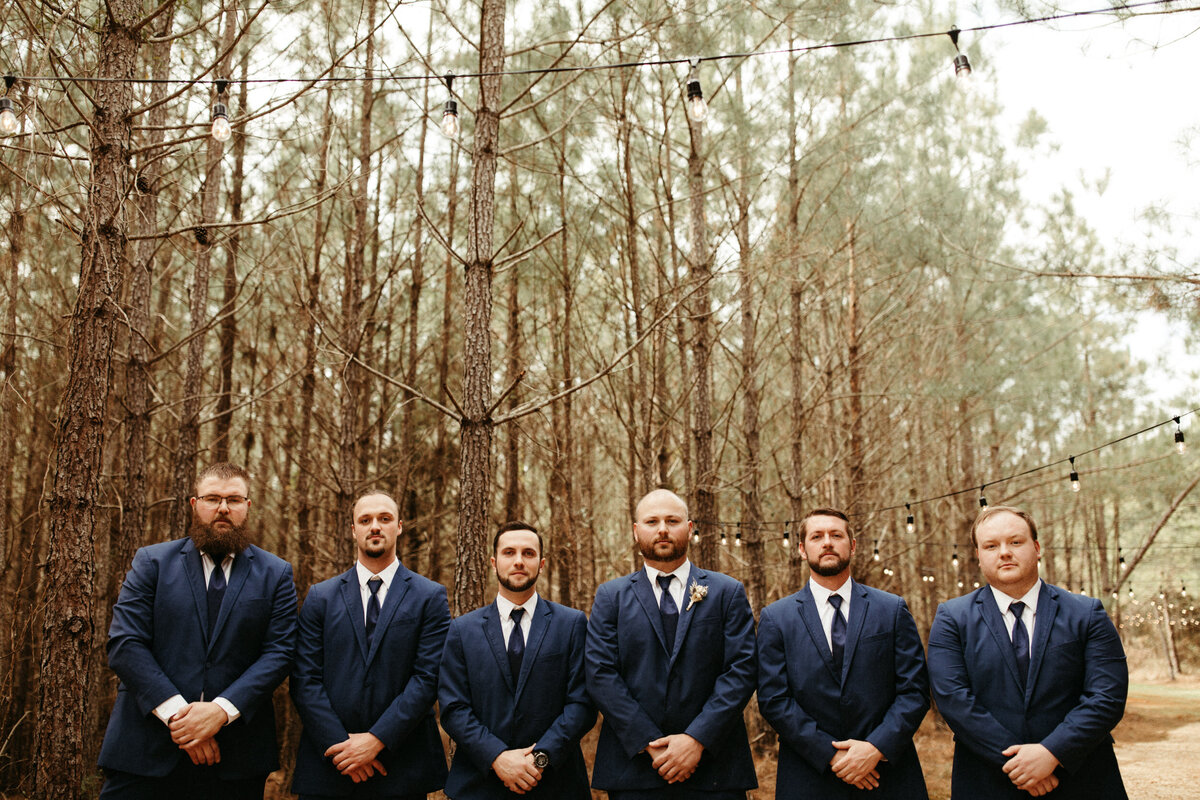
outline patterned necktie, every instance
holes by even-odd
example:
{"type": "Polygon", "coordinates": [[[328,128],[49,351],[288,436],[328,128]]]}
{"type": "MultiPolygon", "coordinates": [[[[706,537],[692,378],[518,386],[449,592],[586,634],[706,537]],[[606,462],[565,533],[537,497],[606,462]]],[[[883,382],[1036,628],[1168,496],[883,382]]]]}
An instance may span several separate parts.
{"type": "Polygon", "coordinates": [[[512,610],[510,615],[513,625],[507,644],[507,651],[511,675],[515,686],[519,679],[525,648],[524,636],[521,627],[521,622],[525,609],[518,607],[512,610]]]}
{"type": "Polygon", "coordinates": [[[368,649],[372,642],[373,633],[377,624],[380,613],[380,606],[378,598],[378,592],[383,583],[382,578],[375,576],[368,580],[368,587],[370,591],[370,597],[367,604],[365,624],[368,649]]]}
{"type": "Polygon", "coordinates": [[[215,628],[216,624],[225,591],[227,586],[227,582],[223,567],[223,558],[219,560],[213,559],[214,567],[211,573],[207,590],[208,629],[211,636],[215,628]]]}
{"type": "Polygon", "coordinates": [[[1030,649],[1027,629],[1023,622],[1022,617],[1025,606],[1024,602],[1012,602],[1008,608],[1015,618],[1011,641],[1019,672],[1022,686],[1026,683],[1029,668],[1030,656],[1030,649]]]}
{"type": "Polygon", "coordinates": [[[842,668],[847,632],[846,621],[840,610],[843,600],[839,594],[831,594],[828,601],[835,611],[831,624],[831,651],[836,669],[840,673],[842,668]]]}
{"type": "Polygon", "coordinates": [[[673,575],[659,575],[656,579],[661,589],[660,611],[668,652],[673,654],[679,615],[678,608],[670,592],[670,588],[673,575]]]}

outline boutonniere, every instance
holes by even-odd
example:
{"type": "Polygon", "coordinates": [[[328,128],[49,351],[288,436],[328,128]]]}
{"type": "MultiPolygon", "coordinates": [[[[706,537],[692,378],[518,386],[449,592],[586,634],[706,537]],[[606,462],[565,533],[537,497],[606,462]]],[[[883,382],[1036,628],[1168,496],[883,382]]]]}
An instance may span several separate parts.
{"type": "Polygon", "coordinates": [[[691,611],[692,606],[706,598],[708,590],[708,586],[698,584],[694,579],[689,588],[689,602],[684,611],[691,611]]]}

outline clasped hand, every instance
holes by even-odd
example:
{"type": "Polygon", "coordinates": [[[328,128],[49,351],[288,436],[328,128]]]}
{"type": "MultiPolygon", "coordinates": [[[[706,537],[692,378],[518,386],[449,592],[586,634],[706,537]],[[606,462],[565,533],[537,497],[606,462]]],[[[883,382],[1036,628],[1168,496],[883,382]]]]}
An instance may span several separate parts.
{"type": "Polygon", "coordinates": [[[878,787],[879,781],[878,762],[884,758],[880,750],[868,741],[850,739],[831,743],[837,750],[830,762],[834,774],[844,782],[862,790],[870,790],[878,787]]]}
{"type": "Polygon", "coordinates": [[[1001,754],[1010,758],[1002,768],[1016,787],[1036,797],[1043,796],[1057,787],[1059,783],[1054,771],[1060,762],[1047,748],[1040,744],[1019,744],[1008,747],[1001,754]]]}
{"type": "Polygon", "coordinates": [[[533,754],[534,744],[528,747],[503,751],[493,762],[491,766],[506,788],[517,794],[523,794],[533,789],[541,779],[543,771],[535,766],[533,754]]]}
{"type": "Polygon", "coordinates": [[[386,776],[386,771],[377,757],[384,747],[383,743],[370,732],[349,734],[347,739],[328,748],[323,755],[331,758],[335,767],[342,774],[351,778],[354,783],[360,783],[371,777],[377,772],[386,776]]]}
{"type": "Polygon", "coordinates": [[[214,736],[228,721],[228,714],[216,703],[199,701],[191,703],[185,706],[172,717],[168,723],[172,741],[185,751],[194,765],[214,765],[220,762],[220,750],[214,736]]]}
{"type": "Polygon", "coordinates": [[[677,783],[688,779],[694,774],[703,752],[703,745],[691,736],[685,733],[666,735],[647,744],[646,752],[652,757],[652,765],[668,783],[677,783]]]}

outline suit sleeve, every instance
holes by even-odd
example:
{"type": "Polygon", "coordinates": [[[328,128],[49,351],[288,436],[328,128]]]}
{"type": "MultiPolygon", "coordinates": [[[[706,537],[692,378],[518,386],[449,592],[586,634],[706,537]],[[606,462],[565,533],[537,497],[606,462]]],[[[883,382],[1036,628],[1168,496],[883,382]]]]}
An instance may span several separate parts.
{"type": "Polygon", "coordinates": [[[249,667],[228,686],[219,693],[237,708],[242,718],[249,720],[265,708],[268,713],[274,713],[270,701],[275,688],[286,678],[293,667],[297,626],[297,597],[291,565],[285,563],[279,571],[273,593],[269,620],[258,657],[249,667]]]}
{"type": "Polygon", "coordinates": [[[1021,741],[1021,737],[1006,728],[978,701],[967,670],[963,638],[960,622],[942,603],[938,609],[929,634],[928,666],[933,698],[939,711],[954,733],[957,740],[997,767],[1002,767],[1007,760],[1002,754],[1004,749],[1021,741]]]}
{"type": "Polygon", "coordinates": [[[586,683],[589,694],[605,718],[605,725],[610,726],[627,757],[631,759],[645,748],[649,742],[662,737],[661,730],[633,696],[620,671],[618,636],[618,603],[611,586],[605,583],[597,591],[587,627],[586,648],[586,683]]]}
{"type": "Polygon", "coordinates": [[[490,731],[477,716],[472,705],[470,681],[467,657],[464,651],[462,637],[462,625],[451,623],[446,640],[440,671],[440,680],[437,693],[442,727],[457,745],[457,752],[466,755],[481,774],[487,774],[496,758],[508,748],[505,742],[490,731]]]}
{"type": "Polygon", "coordinates": [[[419,643],[409,679],[404,688],[368,730],[390,749],[395,749],[430,712],[437,698],[438,676],[450,621],[447,593],[443,587],[433,586],[425,594],[419,643]]]}
{"type": "Polygon", "coordinates": [[[566,701],[561,713],[547,730],[536,741],[537,749],[547,751],[553,765],[565,763],[568,750],[576,745],[595,723],[597,715],[588,694],[584,672],[587,621],[583,614],[574,615],[568,652],[570,661],[566,701]]]}
{"type": "Polygon", "coordinates": [[[150,557],[145,549],[138,549],[123,583],[113,613],[107,648],[108,664],[124,685],[136,698],[139,710],[145,715],[151,714],[161,703],[180,693],[152,653],[155,598],[158,580],[158,563],[150,557]]]}
{"type": "Polygon", "coordinates": [[[818,772],[828,769],[836,750],[832,743],[837,737],[819,727],[815,719],[798,703],[790,686],[787,674],[784,636],[772,613],[765,610],[761,616],[757,641],[758,663],[758,703],[761,713],[777,732],[781,740],[799,754],[818,772]]]}
{"type": "Polygon", "coordinates": [[[689,724],[685,732],[710,749],[719,742],[732,723],[741,720],[743,711],[755,689],[757,671],[755,655],[754,620],[744,588],[738,583],[735,588],[722,593],[724,628],[723,646],[724,658],[723,670],[716,679],[713,690],[698,716],[689,724]]]}
{"type": "Polygon", "coordinates": [[[299,633],[295,664],[290,683],[290,693],[305,729],[323,752],[329,747],[347,739],[348,732],[332,704],[325,689],[323,679],[325,668],[324,637],[327,598],[315,586],[309,593],[299,615],[299,633]]]}
{"type": "MultiPolygon", "coordinates": [[[[1094,599],[1087,625],[1087,640],[1084,646],[1084,683],[1079,702],[1041,743],[1054,755],[1068,772],[1075,772],[1098,744],[1105,741],[1123,716],[1128,688],[1128,672],[1125,654],[1116,630],[1100,602],[1094,599]]],[[[1045,659],[1053,658],[1052,651],[1046,654],[1045,659]]]]}
{"type": "Polygon", "coordinates": [[[915,622],[903,599],[895,603],[893,626],[895,638],[894,670],[895,674],[894,700],[880,723],[865,739],[872,744],[889,760],[895,760],[912,742],[913,737],[930,706],[929,681],[924,650],[915,622]]]}

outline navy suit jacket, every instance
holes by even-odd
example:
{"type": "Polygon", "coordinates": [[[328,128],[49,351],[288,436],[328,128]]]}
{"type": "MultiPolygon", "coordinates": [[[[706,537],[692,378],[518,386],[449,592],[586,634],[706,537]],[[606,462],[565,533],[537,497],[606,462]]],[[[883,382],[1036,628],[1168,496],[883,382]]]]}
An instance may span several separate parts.
{"type": "Polygon", "coordinates": [[[667,651],[659,608],[644,569],[599,586],[588,625],[586,670],[589,693],[604,716],[593,771],[593,787],[608,790],[653,790],[669,786],[653,768],[651,757],[642,751],[649,742],[669,734],[688,733],[706,748],[693,776],[678,786],[707,791],[732,791],[756,788],[757,780],[742,715],[756,684],[753,618],[743,585],[729,576],[692,565],[690,582],[707,588],[707,596],[687,610],[689,591],[685,590],[673,652],[667,651]]]}
{"type": "Polygon", "coordinates": [[[216,769],[221,778],[236,779],[263,776],[279,767],[272,694],[291,669],[296,627],[296,594],[290,564],[252,545],[234,558],[225,595],[213,632],[208,630],[206,588],[200,552],[189,538],[139,548],[119,593],[109,632],[108,663],[121,680],[99,758],[99,766],[145,776],[165,777],[186,755],[172,742],[168,728],[152,711],[177,693],[189,702],[225,697],[239,710],[240,718],[222,728],[215,737],[222,755],[216,769]]]}
{"type": "Polygon", "coordinates": [[[289,689],[304,726],[297,757],[292,790],[300,794],[343,796],[353,792],[352,778],[340,774],[323,752],[352,733],[370,732],[382,741],[385,749],[378,756],[388,775],[376,774],[360,785],[379,794],[426,793],[442,789],[447,772],[444,750],[434,717],[438,668],[450,619],[446,588],[399,565],[387,594],[368,650],[365,629],[365,614],[355,568],[311,587],[301,610],[296,662],[289,689]]]}
{"type": "Polygon", "coordinates": [[[758,702],[761,713],[779,734],[780,746],[775,798],[831,798],[866,797],[905,800],[927,798],[925,782],[912,739],[930,705],[924,650],[915,622],[901,597],[853,582],[842,669],[836,672],[813,595],[809,586],[764,608],[761,614],[758,635],[758,702]],[[878,764],[879,786],[870,792],[856,789],[833,774],[829,764],[836,751],[831,742],[847,739],[868,740],[887,758],[878,764]]]}
{"type": "Polygon", "coordinates": [[[1051,793],[1052,798],[1122,798],[1126,796],[1112,747],[1111,731],[1123,717],[1129,676],[1124,651],[1116,631],[1100,602],[1043,582],[1039,592],[1027,683],[1022,691],[1009,635],[989,586],[939,605],[929,636],[929,662],[933,699],[956,738],[952,784],[952,796],[966,798],[1028,798],[1028,794],[1015,788],[1001,769],[1007,758],[1000,753],[1012,744],[1041,743],[1060,761],[1058,788],[1051,793]]]}
{"type": "Polygon", "coordinates": [[[453,800],[504,800],[520,797],[530,800],[590,800],[586,767],[578,742],[596,722],[596,712],[587,694],[584,671],[587,618],[582,612],[539,598],[532,617],[518,681],[513,682],[497,606],[493,603],[455,619],[451,624],[442,661],[438,695],[442,726],[458,745],[446,785],[446,795],[453,800]],[[509,791],[491,768],[494,759],[506,750],[535,745],[549,755],[550,763],[535,789],[520,796],[509,791]]]}

